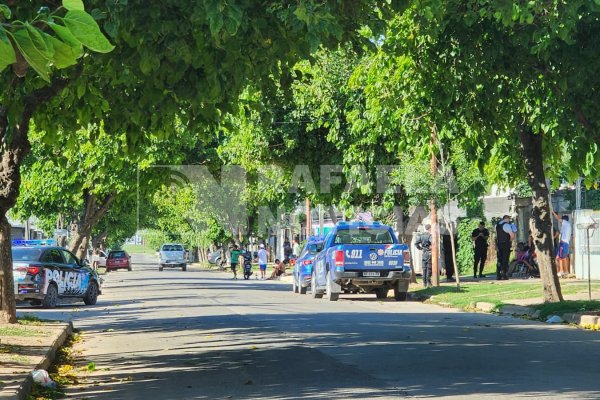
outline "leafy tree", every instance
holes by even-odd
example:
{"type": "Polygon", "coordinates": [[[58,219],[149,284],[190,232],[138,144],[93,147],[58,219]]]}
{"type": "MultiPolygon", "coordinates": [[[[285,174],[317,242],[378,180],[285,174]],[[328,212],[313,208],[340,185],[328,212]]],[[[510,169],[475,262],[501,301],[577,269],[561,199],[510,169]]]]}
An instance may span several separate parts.
{"type": "Polygon", "coordinates": [[[30,149],[28,137],[30,122],[43,105],[64,89],[72,78],[81,75],[84,52],[107,53],[114,48],[102,33],[93,17],[85,11],[81,0],[65,0],[60,8],[52,10],[38,4],[12,1],[0,5],[0,82],[4,89],[0,95],[0,269],[0,321],[16,323],[10,240],[10,226],[5,215],[15,203],[18,196],[20,180],[20,166],[30,149]],[[35,73],[27,73],[31,68],[35,73]]]}
{"type": "Polygon", "coordinates": [[[541,268],[545,299],[550,302],[562,299],[553,256],[551,226],[546,178],[565,171],[568,176],[575,177],[581,174],[591,179],[597,175],[596,126],[596,105],[591,103],[590,88],[598,87],[599,76],[589,58],[598,45],[597,38],[599,5],[592,1],[568,2],[530,2],[490,0],[486,1],[442,1],[410,2],[406,10],[393,20],[382,44],[380,53],[365,70],[372,95],[368,100],[369,116],[382,118],[385,131],[402,130],[397,142],[405,146],[424,145],[432,126],[437,126],[440,138],[459,141],[468,158],[488,172],[494,180],[511,184],[526,178],[533,192],[533,215],[531,226],[541,268]],[[564,161],[560,168],[550,167],[564,161]]]}
{"type": "Polygon", "coordinates": [[[0,95],[1,180],[0,201],[0,263],[2,267],[2,320],[15,322],[9,235],[9,226],[5,216],[18,197],[21,163],[29,151],[29,122],[33,118],[38,129],[47,133],[50,142],[64,132],[74,132],[93,123],[111,134],[124,134],[133,148],[150,135],[166,136],[174,131],[178,121],[194,132],[220,117],[222,111],[230,110],[236,104],[239,94],[249,81],[268,86],[276,79],[287,76],[288,67],[308,55],[322,44],[328,46],[356,38],[356,29],[364,23],[379,24],[389,2],[369,1],[342,2],[307,0],[299,3],[207,0],[203,2],[187,0],[166,0],[158,7],[149,7],[142,1],[91,0],[86,3],[91,13],[85,13],[82,0],[64,0],[63,7],[41,11],[37,2],[20,2],[10,0],[0,6],[0,82],[6,90],[0,95]],[[100,56],[81,56],[86,52],[107,52],[114,49],[98,28],[98,20],[117,48],[110,53],[100,56]]]}

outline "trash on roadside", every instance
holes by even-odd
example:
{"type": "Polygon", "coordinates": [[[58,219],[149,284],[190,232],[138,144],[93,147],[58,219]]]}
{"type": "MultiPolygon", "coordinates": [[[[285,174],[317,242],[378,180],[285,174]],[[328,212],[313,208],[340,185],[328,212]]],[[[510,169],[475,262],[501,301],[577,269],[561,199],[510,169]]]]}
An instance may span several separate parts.
{"type": "Polygon", "coordinates": [[[47,388],[56,388],[56,382],[53,381],[50,377],[47,371],[42,369],[37,369],[32,371],[32,376],[35,383],[47,388]]]}
{"type": "Polygon", "coordinates": [[[553,324],[558,323],[563,323],[564,321],[561,317],[557,315],[553,315],[548,318],[546,322],[549,323],[553,324]]]}

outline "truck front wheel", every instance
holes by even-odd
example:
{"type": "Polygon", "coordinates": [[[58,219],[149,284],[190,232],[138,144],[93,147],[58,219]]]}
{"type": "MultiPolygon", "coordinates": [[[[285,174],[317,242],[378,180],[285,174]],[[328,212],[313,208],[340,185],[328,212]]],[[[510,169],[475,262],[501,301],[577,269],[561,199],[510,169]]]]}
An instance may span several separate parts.
{"type": "Polygon", "coordinates": [[[407,292],[405,291],[400,291],[399,288],[394,288],[394,297],[396,301],[406,301],[407,297],[407,292]]]}

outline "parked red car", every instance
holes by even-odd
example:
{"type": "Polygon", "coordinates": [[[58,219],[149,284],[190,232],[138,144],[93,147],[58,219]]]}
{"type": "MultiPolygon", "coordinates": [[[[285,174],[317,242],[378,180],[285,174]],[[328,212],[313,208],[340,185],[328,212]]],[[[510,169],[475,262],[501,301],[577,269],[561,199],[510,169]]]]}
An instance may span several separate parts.
{"type": "Polygon", "coordinates": [[[127,269],[128,271],[132,271],[131,260],[129,255],[125,251],[121,250],[110,251],[110,252],[106,261],[106,272],[107,272],[119,269],[127,269]]]}

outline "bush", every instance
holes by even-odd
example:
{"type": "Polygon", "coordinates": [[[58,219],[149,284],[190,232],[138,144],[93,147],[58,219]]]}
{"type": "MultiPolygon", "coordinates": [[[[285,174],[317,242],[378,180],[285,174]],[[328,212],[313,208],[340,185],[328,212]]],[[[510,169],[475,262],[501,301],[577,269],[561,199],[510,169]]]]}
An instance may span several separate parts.
{"type": "Polygon", "coordinates": [[[457,228],[458,232],[458,242],[457,261],[459,272],[462,274],[471,273],[473,269],[474,259],[474,249],[471,235],[474,229],[476,229],[481,219],[479,218],[462,218],[458,220],[457,228]]]}

